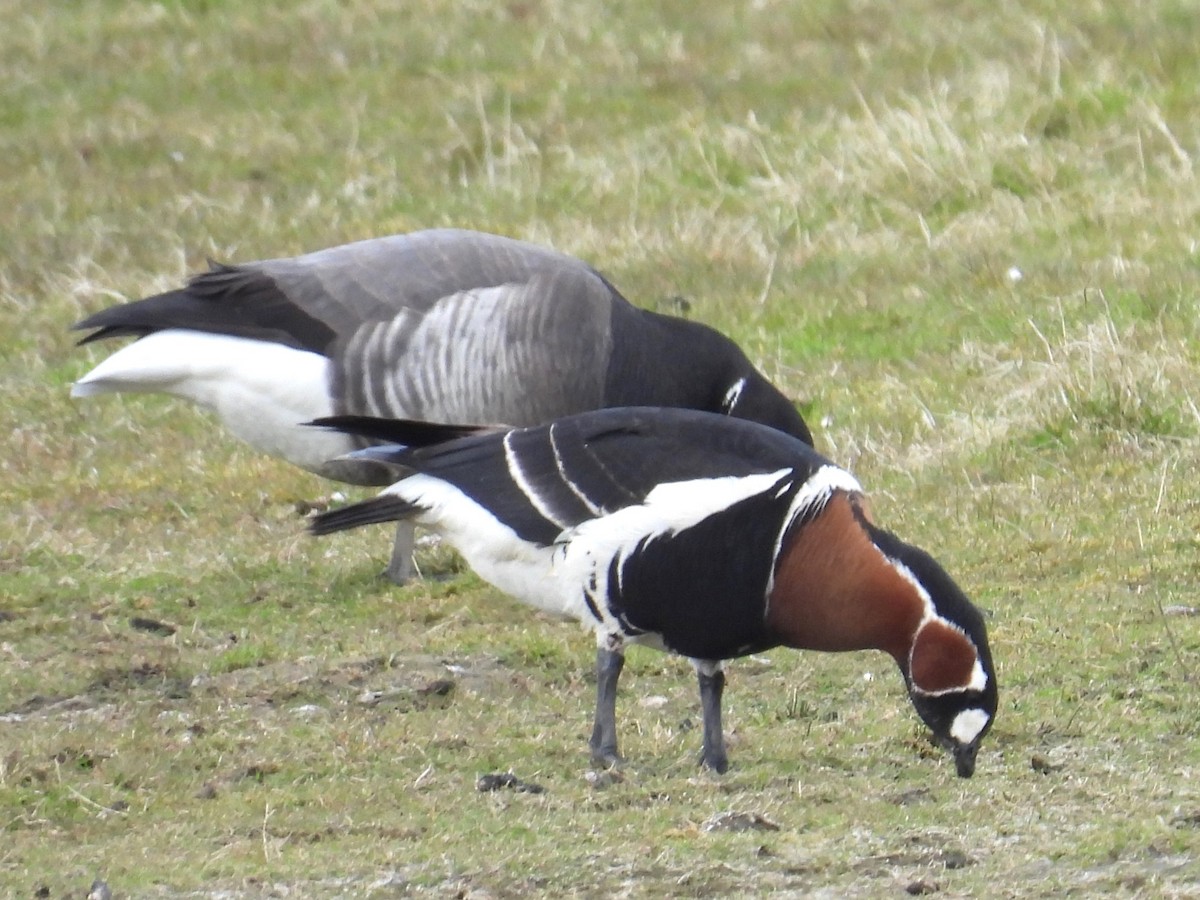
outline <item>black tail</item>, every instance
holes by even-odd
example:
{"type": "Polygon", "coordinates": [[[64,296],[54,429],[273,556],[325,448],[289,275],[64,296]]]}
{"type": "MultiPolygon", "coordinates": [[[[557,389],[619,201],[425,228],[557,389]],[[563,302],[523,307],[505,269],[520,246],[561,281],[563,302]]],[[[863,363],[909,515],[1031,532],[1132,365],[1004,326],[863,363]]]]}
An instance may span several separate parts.
{"type": "Polygon", "coordinates": [[[143,300],[120,304],[102,310],[72,325],[71,330],[96,330],[78,340],[78,346],[95,341],[127,336],[142,337],[157,330],[176,324],[169,312],[174,307],[181,305],[189,299],[186,290],[176,290],[143,300]]]}
{"type": "Polygon", "coordinates": [[[210,261],[211,270],[192,277],[186,287],[102,310],[73,325],[73,330],[97,329],[80,340],[79,344],[121,336],[141,337],[164,329],[181,329],[267,341],[298,349],[324,354],[337,336],[331,325],[315,317],[292,301],[270,276],[252,267],[225,266],[210,261]]]}
{"type": "Polygon", "coordinates": [[[494,426],[481,426],[442,424],[415,420],[393,419],[354,415],[340,415],[320,418],[308,423],[312,426],[327,427],[341,432],[408,447],[425,447],[449,442],[461,438],[498,429],[494,426]]]}
{"type": "Polygon", "coordinates": [[[402,520],[416,514],[420,508],[398,497],[385,494],[371,499],[322,513],[313,518],[309,525],[310,532],[318,536],[368,525],[402,520]]]}

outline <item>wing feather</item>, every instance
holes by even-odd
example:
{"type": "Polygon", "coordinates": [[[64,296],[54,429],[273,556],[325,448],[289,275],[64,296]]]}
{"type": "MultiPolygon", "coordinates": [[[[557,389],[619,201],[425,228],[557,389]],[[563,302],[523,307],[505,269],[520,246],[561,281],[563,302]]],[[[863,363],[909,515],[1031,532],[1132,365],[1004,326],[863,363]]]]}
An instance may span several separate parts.
{"type": "Polygon", "coordinates": [[[345,349],[335,355],[333,391],[342,412],[461,423],[478,422],[481,410],[488,410],[488,421],[522,425],[544,422],[577,410],[601,406],[609,352],[608,303],[602,283],[584,273],[558,272],[537,274],[524,282],[463,291],[444,297],[422,314],[406,309],[384,321],[365,323],[349,339],[345,349]]]}
{"type": "MultiPolygon", "coordinates": [[[[616,408],[570,416],[545,426],[489,431],[411,449],[398,448],[389,456],[392,463],[449,483],[484,508],[524,540],[544,545],[555,542],[563,532],[628,508],[645,504],[657,493],[658,504],[679,505],[669,486],[692,482],[688,490],[705,490],[706,483],[741,497],[734,482],[759,485],[754,491],[771,491],[773,500],[783,496],[777,487],[785,479],[794,484],[804,483],[827,462],[803,442],[770,428],[742,420],[692,410],[616,408]]],[[[722,500],[714,498],[682,498],[701,511],[722,500]]],[[[403,496],[403,480],[389,490],[403,496]]]]}

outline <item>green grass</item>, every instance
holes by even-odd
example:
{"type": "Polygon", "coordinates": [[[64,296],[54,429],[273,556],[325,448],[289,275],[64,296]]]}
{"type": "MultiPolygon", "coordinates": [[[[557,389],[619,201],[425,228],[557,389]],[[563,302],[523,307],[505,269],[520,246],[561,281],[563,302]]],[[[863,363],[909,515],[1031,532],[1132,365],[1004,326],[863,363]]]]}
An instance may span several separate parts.
{"type": "Polygon", "coordinates": [[[946,896],[1200,895],[1200,632],[1198,359],[1200,76],[1192,5],[1168,0],[1137,4],[802,3],[310,2],[11,2],[0,39],[0,432],[8,436],[0,468],[0,894],[79,897],[100,876],[121,896],[558,896],[899,895],[922,884],[946,896]],[[732,665],[726,718],[733,768],[723,779],[700,774],[697,695],[687,664],[649,651],[632,653],[622,684],[620,729],[630,764],[620,781],[587,779],[591,641],[496,594],[442,548],[420,555],[429,580],[401,591],[378,580],[389,540],[381,531],[310,541],[295,507],[335,488],[236,445],[203,414],[153,396],[70,402],[68,388],[105,350],[74,350],[68,325],[102,305],[164,289],[206,262],[286,255],[368,236],[441,225],[482,228],[550,244],[594,262],[638,304],[670,311],[685,297],[693,316],[728,331],[805,410],[821,448],[871,487],[879,521],[934,553],[990,616],[1003,707],[969,783],[928,745],[885,658],[774,652],[732,665]],[[476,792],[477,775],[510,770],[545,793],[476,792]],[[707,820],[729,810],[761,815],[779,830],[705,830],[707,820]]]}

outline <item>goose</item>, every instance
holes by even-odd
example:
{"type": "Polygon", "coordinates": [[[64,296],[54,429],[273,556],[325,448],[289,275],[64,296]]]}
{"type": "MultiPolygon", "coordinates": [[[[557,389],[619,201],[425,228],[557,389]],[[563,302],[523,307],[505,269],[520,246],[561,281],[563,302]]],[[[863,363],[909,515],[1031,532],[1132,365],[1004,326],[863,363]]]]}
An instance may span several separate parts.
{"type": "MultiPolygon", "coordinates": [[[[178,289],[104,309],[73,325],[88,332],[79,344],[129,336],[137,339],[101,361],[72,386],[73,398],[116,392],[154,392],[177,396],[214,412],[227,429],[251,446],[327,478],[359,485],[387,485],[392,473],[372,461],[342,458],[361,443],[346,435],[302,427],[301,423],[323,416],[350,414],[480,424],[532,425],[591,408],[633,405],[693,407],[759,421],[812,443],[811,432],[791,402],[762,375],[731,340],[703,324],[634,307],[603,275],[581,260],[532,243],[469,230],[435,229],[365,240],[294,257],[211,267],[178,289]]],[[[412,574],[413,528],[404,522],[398,528],[388,575],[401,584],[412,574]]]]}
{"type": "Polygon", "coordinates": [[[726,660],[780,646],[821,651],[883,650],[895,658],[916,711],[939,743],[951,751],[959,777],[975,772],[977,749],[997,713],[997,687],[984,617],[934,558],[875,524],[859,481],[793,436],[757,423],[700,411],[656,408],[617,408],[580,413],[534,427],[511,429],[453,427],[355,417],[328,417],[313,424],[385,442],[353,454],[397,468],[400,478],[376,497],[316,515],[309,529],[319,536],[372,523],[412,521],[443,535],[481,577],[502,591],[532,606],[576,620],[596,636],[597,698],[590,746],[593,762],[607,766],[620,761],[615,713],[617,686],[627,645],[643,644],[689,658],[697,674],[703,719],[701,765],[721,774],[729,766],[720,719],[726,660]]]}

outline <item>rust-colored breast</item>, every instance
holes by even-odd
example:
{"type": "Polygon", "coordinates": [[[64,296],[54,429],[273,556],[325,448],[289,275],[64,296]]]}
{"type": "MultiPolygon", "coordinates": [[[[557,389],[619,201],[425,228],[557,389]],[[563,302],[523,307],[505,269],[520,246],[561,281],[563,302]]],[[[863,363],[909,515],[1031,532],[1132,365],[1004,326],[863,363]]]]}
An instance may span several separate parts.
{"type": "Polygon", "coordinates": [[[776,563],[774,584],[768,600],[766,624],[784,645],[799,649],[842,651],[873,648],[888,651],[899,660],[906,660],[911,638],[923,614],[923,603],[914,586],[889,564],[856,519],[855,510],[862,508],[863,497],[838,492],[831,498],[819,516],[786,536],[776,563]]]}

